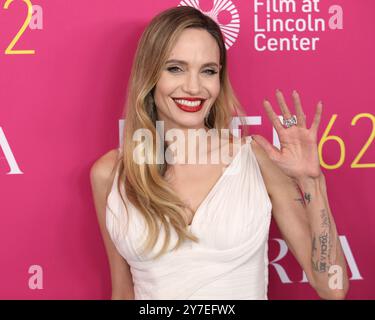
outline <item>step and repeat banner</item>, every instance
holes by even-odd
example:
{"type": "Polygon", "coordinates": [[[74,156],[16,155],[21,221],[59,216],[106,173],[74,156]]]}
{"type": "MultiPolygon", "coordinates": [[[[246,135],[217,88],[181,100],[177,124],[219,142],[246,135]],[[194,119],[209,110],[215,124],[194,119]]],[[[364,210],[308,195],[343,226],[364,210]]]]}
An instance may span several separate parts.
{"type": "MultiPolygon", "coordinates": [[[[292,89],[299,91],[310,127],[317,102],[323,100],[323,113],[319,133],[319,143],[322,169],[326,177],[330,207],[335,218],[348,266],[350,281],[349,299],[375,299],[375,216],[373,198],[375,175],[375,40],[374,0],[368,0],[189,0],[111,0],[107,1],[79,0],[0,0],[0,270],[2,275],[0,299],[109,299],[111,294],[110,273],[93,203],[89,179],[89,170],[94,161],[109,150],[118,147],[124,120],[122,116],[130,70],[137,43],[144,28],[155,15],[170,7],[181,5],[194,6],[217,21],[225,37],[229,63],[229,73],[234,89],[247,113],[245,120],[252,134],[261,134],[276,146],[280,143],[263,109],[262,102],[266,97],[279,112],[274,91],[280,89],[292,107],[292,89]]],[[[318,299],[273,222],[269,239],[269,299],[318,299]]]]}

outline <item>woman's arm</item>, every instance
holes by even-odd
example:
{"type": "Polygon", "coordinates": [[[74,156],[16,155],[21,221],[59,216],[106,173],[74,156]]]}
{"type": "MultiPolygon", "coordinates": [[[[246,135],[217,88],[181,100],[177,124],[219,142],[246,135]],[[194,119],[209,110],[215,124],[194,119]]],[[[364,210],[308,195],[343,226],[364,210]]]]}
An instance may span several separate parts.
{"type": "Polygon", "coordinates": [[[118,154],[118,150],[111,150],[96,161],[91,168],[90,173],[90,178],[93,197],[99,225],[106,251],[110,267],[112,287],[112,294],[111,299],[116,300],[130,300],[134,299],[134,290],[133,281],[129,266],[125,259],[120,255],[111,239],[106,227],[106,216],[105,218],[107,198],[113,182],[114,177],[113,170],[118,154]]]}
{"type": "Polygon", "coordinates": [[[262,102],[267,115],[278,135],[280,143],[280,149],[276,148],[263,137],[259,135],[252,136],[260,147],[266,154],[266,164],[264,172],[272,178],[268,180],[273,200],[273,212],[280,229],[288,240],[292,251],[303,267],[310,282],[320,296],[327,299],[343,299],[347,292],[349,285],[344,257],[333,218],[329,208],[324,177],[321,170],[318,146],[318,131],[322,115],[323,105],[321,101],[318,102],[311,126],[307,128],[306,118],[298,92],[294,90],[292,95],[296,116],[292,115],[281,91],[276,89],[276,96],[283,118],[283,125],[270,102],[266,99],[262,102]],[[297,200],[300,206],[295,205],[297,200]],[[301,199],[301,190],[303,195],[301,199]]]}
{"type": "Polygon", "coordinates": [[[340,244],[336,227],[329,205],[326,184],[324,174],[317,178],[301,178],[296,182],[302,193],[307,217],[310,229],[311,241],[311,264],[316,288],[321,292],[321,297],[345,297],[349,284],[346,267],[345,258],[340,244]]]}
{"type": "Polygon", "coordinates": [[[272,203],[272,214],[279,229],[290,250],[305,272],[310,284],[321,298],[326,299],[344,299],[348,290],[349,285],[344,256],[338,238],[337,232],[333,218],[329,209],[326,191],[325,184],[319,184],[320,188],[314,187],[314,183],[308,180],[300,182],[302,189],[307,194],[303,197],[310,199],[310,203],[305,205],[300,188],[296,182],[285,174],[270,160],[268,156],[255,140],[251,144],[260,167],[264,181],[272,203]],[[321,252],[324,254],[325,247],[318,248],[319,240],[317,236],[315,238],[315,246],[313,240],[313,235],[319,235],[326,231],[330,237],[331,264],[340,266],[342,269],[342,278],[343,288],[339,290],[329,288],[329,279],[328,274],[329,268],[324,272],[319,272],[313,269],[317,261],[322,261],[320,258],[321,252]],[[326,210],[329,220],[325,216],[321,217],[320,209],[326,210]],[[330,226],[328,229],[325,225],[329,222],[330,226]]]}

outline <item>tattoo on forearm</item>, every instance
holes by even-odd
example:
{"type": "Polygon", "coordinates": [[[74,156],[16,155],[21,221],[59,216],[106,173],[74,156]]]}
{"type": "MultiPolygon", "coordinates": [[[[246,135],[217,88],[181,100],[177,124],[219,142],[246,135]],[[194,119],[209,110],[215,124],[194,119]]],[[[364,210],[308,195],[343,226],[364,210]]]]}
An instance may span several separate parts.
{"type": "Polygon", "coordinates": [[[328,214],[327,213],[325,209],[322,209],[321,212],[321,216],[322,222],[321,227],[324,228],[329,228],[331,225],[330,219],[328,214]]]}
{"type": "Polygon", "coordinates": [[[321,231],[318,237],[318,249],[317,246],[316,234],[313,235],[312,244],[312,266],[314,271],[321,273],[328,272],[330,267],[334,262],[331,255],[334,241],[335,241],[333,234],[332,235],[331,222],[329,216],[326,209],[322,209],[320,217],[321,219],[321,231]]]}
{"type": "Polygon", "coordinates": [[[329,237],[327,232],[325,231],[321,233],[319,237],[320,251],[320,255],[319,272],[324,272],[328,271],[328,258],[329,252],[328,247],[329,243],[329,237]]]}

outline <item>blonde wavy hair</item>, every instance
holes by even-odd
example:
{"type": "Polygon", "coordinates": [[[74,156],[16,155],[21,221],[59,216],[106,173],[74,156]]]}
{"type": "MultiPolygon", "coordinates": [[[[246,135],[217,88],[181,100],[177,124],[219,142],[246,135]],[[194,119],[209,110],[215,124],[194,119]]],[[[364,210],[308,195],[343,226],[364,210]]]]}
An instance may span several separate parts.
{"type": "Polygon", "coordinates": [[[133,140],[133,133],[139,129],[148,129],[152,134],[155,147],[157,131],[155,124],[157,117],[153,96],[153,92],[162,70],[177,39],[186,28],[197,28],[205,30],[211,34],[218,44],[220,52],[220,63],[222,67],[219,74],[220,80],[220,92],[205,123],[209,128],[222,129],[229,129],[232,116],[245,114],[231,87],[227,72],[227,60],[225,44],[220,28],[216,22],[195,8],[187,6],[169,8],[154,17],[143,33],[138,44],[132,67],[124,112],[126,121],[123,136],[123,143],[120,157],[114,169],[118,171],[117,189],[127,209],[125,198],[120,189],[124,187],[126,197],[145,219],[148,230],[147,236],[143,248],[144,252],[150,251],[155,245],[159,236],[159,222],[165,229],[165,237],[163,246],[154,259],[158,258],[167,251],[171,237],[171,226],[176,232],[179,237],[174,249],[178,248],[187,238],[198,243],[198,238],[188,230],[188,223],[186,219],[186,210],[191,211],[172,189],[165,179],[166,164],[157,164],[156,159],[158,151],[154,147],[144,151],[151,153],[145,156],[155,160],[150,164],[137,164],[133,159],[133,152],[139,143],[133,140]]]}

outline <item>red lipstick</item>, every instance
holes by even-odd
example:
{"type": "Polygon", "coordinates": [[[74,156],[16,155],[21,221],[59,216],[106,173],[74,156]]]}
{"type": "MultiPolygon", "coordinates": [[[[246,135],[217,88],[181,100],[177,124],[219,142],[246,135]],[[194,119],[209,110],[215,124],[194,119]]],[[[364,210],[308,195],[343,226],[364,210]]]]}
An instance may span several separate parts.
{"type": "Polygon", "coordinates": [[[188,98],[182,97],[184,98],[173,98],[174,101],[177,106],[182,110],[186,112],[197,112],[201,110],[203,106],[204,102],[204,99],[198,98],[188,98]],[[177,102],[176,99],[183,100],[192,101],[196,101],[200,100],[202,102],[197,106],[192,107],[184,105],[183,105],[177,102]]]}

